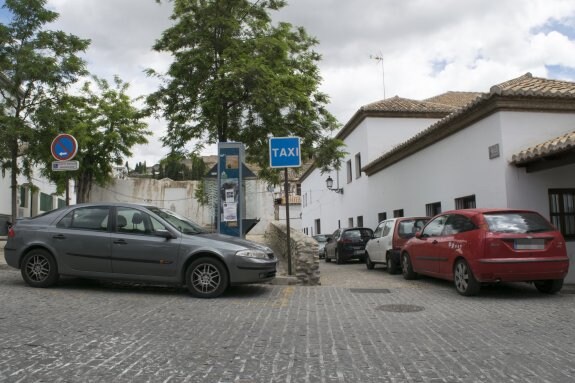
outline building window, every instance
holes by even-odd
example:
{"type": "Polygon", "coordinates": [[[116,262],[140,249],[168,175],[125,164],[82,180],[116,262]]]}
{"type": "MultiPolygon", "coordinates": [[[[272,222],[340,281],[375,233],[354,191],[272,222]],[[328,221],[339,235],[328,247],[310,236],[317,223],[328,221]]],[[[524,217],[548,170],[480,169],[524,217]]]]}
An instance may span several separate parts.
{"type": "Polygon", "coordinates": [[[347,174],[347,183],[351,183],[352,181],[352,165],[351,160],[348,160],[346,164],[347,174]]]}
{"type": "Polygon", "coordinates": [[[552,224],[560,230],[565,239],[575,240],[575,189],[549,189],[548,194],[549,192],[550,217],[552,224]]]}
{"type": "Polygon", "coordinates": [[[19,207],[26,207],[27,200],[26,195],[26,189],[24,186],[20,186],[19,191],[20,196],[19,207]]]}
{"type": "Polygon", "coordinates": [[[297,184],[296,187],[296,195],[302,196],[301,195],[301,184],[297,184]]]}
{"type": "Polygon", "coordinates": [[[304,194],[303,205],[303,207],[306,207],[307,205],[307,194],[308,193],[304,194]]]}
{"type": "Polygon", "coordinates": [[[363,227],[363,216],[357,216],[357,226],[359,227],[363,227]]]}
{"type": "Polygon", "coordinates": [[[320,219],[316,219],[315,222],[315,233],[317,234],[321,234],[321,230],[320,219]]]}
{"type": "Polygon", "coordinates": [[[426,205],[426,215],[430,217],[432,217],[436,215],[441,213],[441,203],[439,202],[434,202],[436,203],[431,203],[426,205]]]}
{"type": "Polygon", "coordinates": [[[40,210],[43,211],[49,211],[53,209],[53,199],[51,195],[43,193],[40,193],[40,210]]]}
{"type": "Polygon", "coordinates": [[[378,213],[378,222],[379,222],[383,221],[387,219],[387,213],[385,212],[380,212],[382,213],[378,213]]]}
{"type": "Polygon", "coordinates": [[[404,217],[404,213],[403,209],[393,210],[394,218],[404,217]]]}
{"type": "Polygon", "coordinates": [[[355,163],[356,179],[361,177],[361,154],[359,153],[358,152],[355,156],[355,163]]]}
{"type": "Polygon", "coordinates": [[[475,195],[471,195],[466,197],[456,198],[455,201],[455,208],[458,209],[465,209],[476,208],[476,202],[475,195]]]}
{"type": "Polygon", "coordinates": [[[66,203],[64,199],[58,198],[57,203],[57,207],[60,208],[65,207],[66,205],[66,203]]]}
{"type": "Polygon", "coordinates": [[[348,227],[354,227],[353,222],[353,217],[349,217],[351,218],[348,218],[348,227]]]}

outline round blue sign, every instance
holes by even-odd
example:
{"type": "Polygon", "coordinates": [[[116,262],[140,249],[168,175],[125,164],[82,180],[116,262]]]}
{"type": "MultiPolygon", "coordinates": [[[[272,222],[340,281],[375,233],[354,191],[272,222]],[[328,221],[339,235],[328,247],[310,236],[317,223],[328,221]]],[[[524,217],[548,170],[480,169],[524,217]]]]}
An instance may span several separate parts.
{"type": "Polygon", "coordinates": [[[78,145],[76,139],[72,136],[68,134],[59,134],[53,141],[51,145],[51,153],[53,157],[57,160],[62,161],[70,160],[75,157],[78,149],[78,145]]]}

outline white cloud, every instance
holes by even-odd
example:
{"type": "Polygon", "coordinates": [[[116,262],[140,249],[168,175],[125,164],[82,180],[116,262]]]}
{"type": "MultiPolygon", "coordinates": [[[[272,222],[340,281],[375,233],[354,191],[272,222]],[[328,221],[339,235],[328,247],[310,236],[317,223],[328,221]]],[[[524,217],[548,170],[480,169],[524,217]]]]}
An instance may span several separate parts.
{"type": "MultiPolygon", "coordinates": [[[[353,1],[331,0],[290,0],[287,7],[272,15],[275,21],[281,20],[305,27],[309,34],[318,38],[320,43],[315,49],[324,56],[320,66],[323,81],[321,89],[331,97],[330,109],[343,125],[361,105],[383,98],[381,66],[369,56],[383,54],[384,59],[386,97],[397,95],[409,98],[427,98],[449,90],[486,91],[493,85],[530,72],[538,76],[548,76],[546,65],[575,66],[574,36],[567,36],[548,27],[575,18],[575,3],[571,0],[499,0],[495,2],[482,0],[357,0],[353,1]]],[[[151,51],[152,44],[170,24],[171,3],[164,0],[160,6],[153,0],[49,0],[47,4],[61,14],[57,28],[93,41],[86,55],[90,71],[99,76],[109,78],[114,74],[131,83],[131,95],[151,93],[157,85],[157,80],[146,77],[142,70],[149,67],[165,70],[171,57],[151,51]]],[[[161,121],[152,120],[151,127],[156,133],[149,146],[136,147],[132,162],[145,160],[150,165],[168,151],[159,144],[159,138],[165,128],[161,121]]]]}

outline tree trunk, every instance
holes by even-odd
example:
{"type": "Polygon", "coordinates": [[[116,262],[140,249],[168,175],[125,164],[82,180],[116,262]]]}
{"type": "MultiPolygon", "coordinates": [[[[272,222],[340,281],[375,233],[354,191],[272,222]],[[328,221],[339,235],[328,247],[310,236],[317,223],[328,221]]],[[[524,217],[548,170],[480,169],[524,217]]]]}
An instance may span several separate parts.
{"type": "Polygon", "coordinates": [[[17,176],[19,171],[18,162],[18,142],[16,141],[12,143],[11,152],[11,214],[11,222],[15,223],[17,216],[17,212],[18,202],[17,204],[18,196],[18,187],[17,176]]]}
{"type": "Polygon", "coordinates": [[[90,198],[90,194],[92,183],[92,175],[85,172],[79,174],[76,182],[77,188],[76,203],[82,203],[89,202],[90,198]]]}

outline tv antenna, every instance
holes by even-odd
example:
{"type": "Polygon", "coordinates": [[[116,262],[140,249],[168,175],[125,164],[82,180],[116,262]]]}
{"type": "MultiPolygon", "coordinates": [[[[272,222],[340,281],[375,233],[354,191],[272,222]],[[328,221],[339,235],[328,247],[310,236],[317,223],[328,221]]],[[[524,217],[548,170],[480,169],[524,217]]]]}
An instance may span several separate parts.
{"type": "Polygon", "coordinates": [[[376,60],[378,64],[381,63],[382,71],[382,78],[383,92],[383,96],[384,100],[386,99],[385,82],[385,81],[384,60],[382,52],[380,52],[379,55],[373,56],[375,55],[370,55],[370,59],[376,60]]]}

